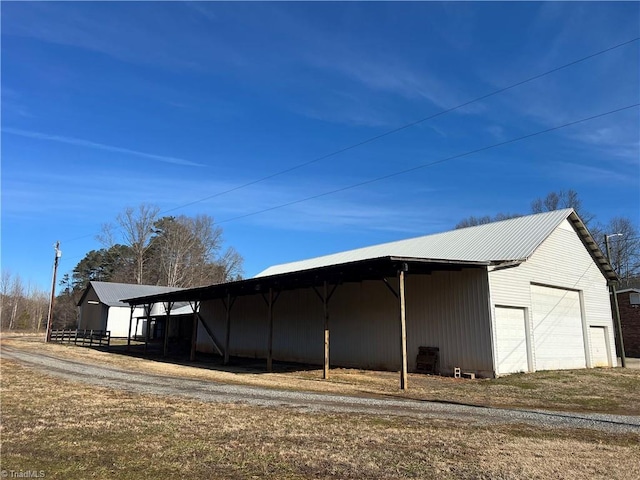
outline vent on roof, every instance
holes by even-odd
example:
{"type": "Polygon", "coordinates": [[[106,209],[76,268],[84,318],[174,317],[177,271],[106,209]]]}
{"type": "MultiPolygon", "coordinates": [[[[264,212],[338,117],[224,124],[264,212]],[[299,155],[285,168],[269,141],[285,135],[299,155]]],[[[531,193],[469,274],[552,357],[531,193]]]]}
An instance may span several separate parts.
{"type": "Polygon", "coordinates": [[[632,305],[640,305],[640,293],[632,292],[629,297],[631,306],[632,305]]]}

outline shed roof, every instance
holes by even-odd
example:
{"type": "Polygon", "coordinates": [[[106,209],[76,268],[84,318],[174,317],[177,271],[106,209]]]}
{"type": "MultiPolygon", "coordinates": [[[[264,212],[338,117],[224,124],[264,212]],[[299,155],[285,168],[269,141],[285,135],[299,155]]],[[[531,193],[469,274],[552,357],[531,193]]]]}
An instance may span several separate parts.
{"type": "Polygon", "coordinates": [[[397,257],[428,259],[433,261],[484,262],[494,264],[523,261],[527,260],[549,235],[565,220],[569,219],[572,223],[588,249],[605,274],[612,272],[602,253],[582,222],[571,208],[514,218],[502,221],[371,246],[299,261],[272,266],[261,272],[255,277],[263,277],[324,267],[334,265],[390,256],[397,257]]]}
{"type": "Polygon", "coordinates": [[[181,288],[161,286],[130,284],[110,282],[95,281],[91,281],[78,303],[79,306],[83,301],[90,288],[93,288],[100,302],[109,306],[123,306],[128,307],[130,304],[120,301],[125,298],[138,297],[166,293],[184,289],[181,288]]]}
{"type": "Polygon", "coordinates": [[[640,293],[640,288],[626,288],[628,289],[619,290],[615,293],[619,294],[632,292],[630,293],[640,293]]]}

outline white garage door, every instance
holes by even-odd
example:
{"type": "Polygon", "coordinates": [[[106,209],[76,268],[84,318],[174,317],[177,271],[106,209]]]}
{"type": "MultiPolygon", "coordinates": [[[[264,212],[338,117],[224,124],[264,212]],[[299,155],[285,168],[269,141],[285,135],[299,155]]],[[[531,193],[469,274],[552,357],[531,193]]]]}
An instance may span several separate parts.
{"type": "Polygon", "coordinates": [[[532,301],[533,333],[535,362],[536,370],[544,370],[582,368],[586,367],[580,302],[578,292],[562,289],[531,285],[532,301]]]}
{"type": "Polygon", "coordinates": [[[525,310],[520,308],[509,308],[496,306],[495,310],[496,340],[496,348],[498,367],[498,374],[529,371],[527,352],[525,320],[525,310]]]}
{"type": "Polygon", "coordinates": [[[591,356],[592,364],[596,367],[609,366],[609,359],[608,359],[606,331],[605,327],[592,327],[589,328],[590,334],[591,356]]]}

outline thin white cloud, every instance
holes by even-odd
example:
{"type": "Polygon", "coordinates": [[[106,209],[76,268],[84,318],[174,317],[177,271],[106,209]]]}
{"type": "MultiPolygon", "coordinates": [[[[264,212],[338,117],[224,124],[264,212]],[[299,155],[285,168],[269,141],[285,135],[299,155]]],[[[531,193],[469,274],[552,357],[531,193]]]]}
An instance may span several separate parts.
{"type": "Polygon", "coordinates": [[[136,156],[157,161],[178,165],[201,167],[205,165],[180,158],[160,155],[109,145],[94,142],[78,138],[47,134],[43,133],[3,127],[2,132],[33,139],[56,142],[61,143],[117,153],[136,156]]]}
{"type": "Polygon", "coordinates": [[[570,175],[573,180],[586,183],[594,183],[600,185],[605,184],[622,186],[637,186],[639,182],[636,173],[633,169],[611,169],[601,166],[586,165],[569,162],[558,162],[553,176],[570,175]]]}

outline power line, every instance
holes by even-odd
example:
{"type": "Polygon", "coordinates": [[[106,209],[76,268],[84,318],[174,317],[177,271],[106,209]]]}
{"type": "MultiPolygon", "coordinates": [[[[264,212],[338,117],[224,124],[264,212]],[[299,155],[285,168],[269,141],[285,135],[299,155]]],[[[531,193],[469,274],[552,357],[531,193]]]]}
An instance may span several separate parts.
{"type": "Polygon", "coordinates": [[[631,105],[577,120],[525,135],[479,148],[459,154],[391,173],[336,189],[296,200],[253,212],[226,219],[217,223],[226,223],[293,205],[352,189],[422,169],[499,147],[517,142],[574,125],[599,118],[619,112],[640,106],[640,102],[631,105]]]}
{"type": "Polygon", "coordinates": [[[563,65],[494,91],[452,107],[393,129],[351,145],[344,147],[321,156],[240,185],[163,211],[162,213],[167,213],[236,191],[291,172],[312,164],[332,157],[370,143],[420,124],[424,122],[457,110],[533,81],[544,77],[590,59],[640,40],[640,36],[635,38],[599,51],[586,56],[563,65]]]}
{"type": "MultiPolygon", "coordinates": [[[[580,58],[552,69],[483,95],[463,103],[409,123],[331,152],[321,156],[240,185],[216,193],[160,212],[161,215],[214,198],[240,190],[299,169],[370,143],[420,124],[435,118],[460,109],[517,87],[557,72],[585,61],[638,41],[640,37],[636,37],[627,41],[612,46],[580,58]]],[[[94,236],[96,234],[88,234],[64,240],[70,242],[94,236]]]]}
{"type": "MultiPolygon", "coordinates": [[[[272,211],[308,201],[360,187],[415,171],[433,166],[457,159],[517,142],[571,126],[607,116],[623,111],[638,107],[640,103],[636,103],[623,107],[549,128],[518,137],[447,157],[431,162],[418,165],[413,167],[370,179],[343,187],[271,207],[257,211],[222,220],[216,223],[227,223],[249,217],[272,211]]],[[[640,239],[640,236],[628,237],[627,240],[640,239]]]]}

